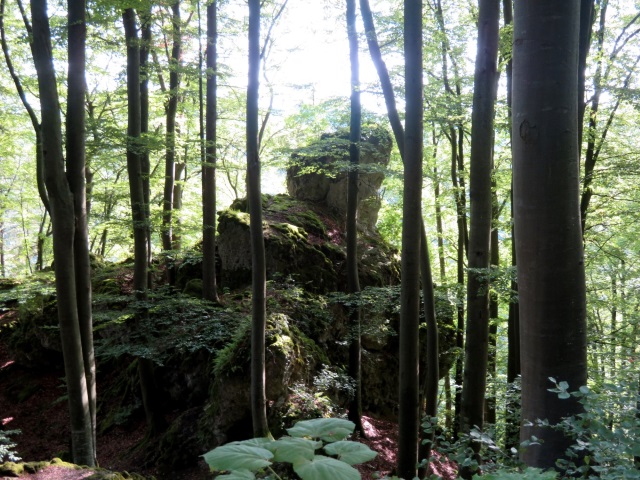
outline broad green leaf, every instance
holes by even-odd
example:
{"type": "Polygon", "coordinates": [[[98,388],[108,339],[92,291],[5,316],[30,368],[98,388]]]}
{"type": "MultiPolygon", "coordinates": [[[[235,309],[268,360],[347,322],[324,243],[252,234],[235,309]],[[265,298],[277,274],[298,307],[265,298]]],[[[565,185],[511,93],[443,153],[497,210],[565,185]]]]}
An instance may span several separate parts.
{"type": "Polygon", "coordinates": [[[305,437],[318,438],[326,442],[333,442],[343,440],[351,434],[352,434],[355,428],[355,424],[347,420],[335,418],[320,418],[297,422],[292,428],[286,430],[293,437],[305,437]]]}
{"type": "Polygon", "coordinates": [[[344,462],[333,458],[322,456],[315,456],[313,460],[299,463],[293,466],[295,473],[300,476],[302,480],[360,480],[360,474],[356,469],[344,462]]]}
{"type": "Polygon", "coordinates": [[[339,460],[348,463],[349,465],[353,465],[366,462],[373,459],[378,454],[365,445],[357,442],[349,441],[339,441],[325,445],[324,450],[329,454],[338,456],[339,460]]]}
{"type": "Polygon", "coordinates": [[[258,447],[267,448],[266,445],[267,445],[274,441],[272,438],[264,437],[258,437],[240,441],[236,441],[228,443],[227,445],[242,445],[258,447]]]}
{"type": "Polygon", "coordinates": [[[232,480],[255,480],[255,474],[249,470],[244,469],[232,470],[229,474],[220,475],[216,477],[217,479],[232,480]]]}
{"type": "Polygon", "coordinates": [[[205,462],[209,465],[212,470],[233,470],[242,469],[255,471],[265,467],[271,464],[270,459],[274,456],[270,451],[260,447],[238,444],[228,444],[216,448],[203,455],[205,462]]]}
{"type": "Polygon", "coordinates": [[[277,440],[264,447],[271,451],[274,455],[273,462],[286,462],[294,464],[304,460],[311,461],[315,455],[315,450],[322,447],[322,442],[318,442],[302,438],[284,437],[277,440]]]}

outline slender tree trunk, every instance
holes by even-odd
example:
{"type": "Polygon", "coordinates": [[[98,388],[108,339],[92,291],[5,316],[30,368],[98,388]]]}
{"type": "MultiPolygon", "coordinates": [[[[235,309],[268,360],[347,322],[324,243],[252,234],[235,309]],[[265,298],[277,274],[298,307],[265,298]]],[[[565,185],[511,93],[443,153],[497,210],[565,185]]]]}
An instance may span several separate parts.
{"type": "MultiPolygon", "coordinates": [[[[491,174],[493,167],[493,132],[497,70],[498,33],[500,13],[500,4],[498,0],[479,0],[478,41],[473,100],[470,187],[471,211],[470,217],[471,225],[469,245],[467,296],[467,315],[464,369],[460,425],[461,430],[467,434],[472,427],[483,428],[484,401],[486,389],[489,318],[489,292],[487,274],[490,264],[490,240],[492,213],[491,174]]],[[[463,472],[465,478],[471,478],[471,472],[463,472]]]]}
{"type": "MultiPolygon", "coordinates": [[[[511,296],[509,304],[507,332],[508,340],[507,365],[507,393],[505,410],[505,449],[509,450],[519,445],[520,425],[520,407],[519,390],[516,392],[516,382],[521,373],[520,360],[519,310],[517,296],[518,285],[516,279],[511,279],[510,284],[511,296]]],[[[509,58],[505,66],[505,72],[507,88],[507,113],[510,124],[512,115],[512,58],[509,58]]],[[[511,265],[514,273],[517,267],[515,232],[513,225],[514,212],[513,199],[513,189],[512,187],[510,205],[511,231],[511,265]]],[[[513,24],[513,11],[512,0],[503,0],[503,15],[505,27],[513,24]]],[[[508,137],[512,138],[512,133],[510,129],[508,137]]]]}
{"type": "MultiPolygon", "coordinates": [[[[133,286],[137,298],[142,301],[147,300],[148,290],[148,243],[149,219],[146,215],[140,148],[141,138],[140,54],[135,11],[130,8],[123,11],[123,20],[127,49],[127,87],[128,107],[127,148],[127,168],[129,180],[134,242],[134,265],[133,286]]],[[[160,415],[159,404],[159,397],[156,391],[152,363],[149,359],[138,358],[138,368],[142,397],[147,423],[148,434],[153,437],[164,427],[164,421],[160,415]]],[[[146,315],[146,311],[142,310],[139,315],[146,315]]]]}
{"type": "MultiPolygon", "coordinates": [[[[558,2],[554,0],[539,0],[535,2],[516,2],[514,6],[513,109],[514,201],[521,329],[522,389],[522,415],[524,420],[548,419],[551,424],[557,424],[561,418],[581,412],[581,407],[575,398],[559,399],[556,393],[549,392],[549,376],[567,383],[572,391],[587,383],[585,281],[579,198],[578,93],[578,49],[580,6],[578,1],[558,2]]],[[[528,447],[521,455],[527,465],[544,468],[553,468],[557,459],[563,457],[572,440],[559,431],[533,424],[522,428],[521,439],[527,439],[533,434],[545,443],[528,447]]]]}
{"type": "Polygon", "coordinates": [[[205,299],[214,302],[219,303],[216,275],[216,237],[216,154],[217,132],[216,126],[217,118],[217,1],[215,0],[207,5],[207,35],[206,58],[206,146],[202,180],[203,212],[203,295],[205,299]]]}
{"type": "MultiPolygon", "coordinates": [[[[357,243],[358,239],[357,226],[358,186],[361,132],[361,123],[362,111],[360,97],[358,42],[356,24],[356,5],[355,0],[346,0],[346,18],[350,57],[351,73],[350,128],[349,160],[346,233],[347,237],[347,290],[349,294],[356,295],[360,292],[357,243]]],[[[357,306],[349,308],[349,316],[351,328],[351,340],[349,348],[349,375],[355,380],[356,386],[355,393],[349,404],[348,418],[353,422],[361,436],[366,436],[362,422],[361,341],[360,324],[362,313],[362,308],[357,301],[357,306]]]]}
{"type": "Polygon", "coordinates": [[[401,312],[399,339],[400,345],[399,396],[399,426],[397,470],[399,478],[410,479],[415,478],[418,459],[419,392],[418,349],[420,287],[420,243],[423,135],[422,58],[422,1],[404,0],[404,36],[406,111],[404,152],[404,187],[403,200],[401,312]]]}
{"type": "MultiPolygon", "coordinates": [[[[74,258],[75,222],[74,199],[65,172],[65,163],[62,147],[62,126],[59,111],[57,84],[53,64],[51,39],[46,0],[31,0],[32,22],[34,26],[33,51],[38,80],[42,117],[42,134],[45,165],[45,181],[49,195],[52,217],[56,286],[59,321],[71,420],[72,454],[74,462],[89,465],[95,465],[94,435],[92,427],[90,401],[87,386],[87,376],[83,354],[83,341],[77,303],[78,293],[76,283],[76,266],[74,258]]],[[[70,1],[68,5],[70,13],[70,23],[84,6],[70,1]]],[[[69,95],[75,97],[74,86],[69,85],[69,95]]]]}
{"type": "Polygon", "coordinates": [[[96,458],[96,369],[93,342],[92,296],[91,271],[89,249],[86,177],[87,169],[85,151],[85,107],[86,85],[85,75],[86,25],[86,0],[68,0],[68,84],[66,128],[67,175],[70,189],[73,195],[75,218],[74,257],[78,317],[82,344],[82,349],[91,422],[93,454],[94,462],[96,458]]]}
{"type": "MultiPolygon", "coordinates": [[[[455,387],[454,406],[455,410],[453,436],[457,438],[462,407],[463,370],[464,358],[464,328],[465,323],[464,286],[465,259],[468,248],[468,236],[465,182],[464,183],[463,131],[461,126],[451,123],[446,134],[450,143],[451,159],[451,177],[456,207],[458,236],[457,241],[457,247],[456,276],[457,280],[456,299],[457,318],[456,329],[456,346],[458,353],[455,366],[455,387]]],[[[455,91],[449,79],[449,46],[442,8],[441,0],[434,0],[433,8],[438,26],[442,35],[441,48],[441,56],[444,90],[452,97],[460,97],[461,92],[459,75],[455,62],[453,66],[455,91]]]]}
{"type": "Polygon", "coordinates": [[[254,437],[270,437],[266,414],[265,361],[266,299],[266,273],[265,252],[262,222],[261,178],[258,145],[258,110],[260,59],[260,0],[249,0],[249,71],[246,113],[247,157],[247,187],[249,210],[252,259],[252,325],[251,348],[251,405],[254,437]]]}
{"type": "MultiPolygon", "coordinates": [[[[489,319],[490,319],[488,340],[489,340],[487,372],[490,383],[487,389],[484,408],[485,422],[490,425],[496,425],[496,401],[497,335],[497,329],[499,317],[499,300],[496,292],[491,292],[489,300],[489,319]]],[[[498,215],[494,212],[494,219],[491,234],[491,239],[490,260],[491,268],[496,270],[500,267],[499,239],[497,223],[498,215]]],[[[494,211],[497,200],[495,193],[493,189],[494,205],[494,211]]],[[[495,188],[495,182],[493,188],[495,188]]]]}
{"type": "MultiPolygon", "coordinates": [[[[140,171],[141,175],[145,218],[150,219],[150,175],[151,177],[149,139],[147,138],[149,131],[149,89],[148,87],[151,70],[149,63],[149,54],[151,50],[152,37],[151,18],[152,20],[151,3],[139,10],[141,37],[139,53],[140,61],[140,131],[141,145],[139,145],[141,150],[140,157],[140,171]]],[[[146,225],[146,231],[147,279],[147,289],[153,289],[151,268],[152,260],[151,225],[149,220],[146,225]]]]}
{"type": "MultiPolygon", "coordinates": [[[[584,116],[586,108],[585,94],[586,88],[586,68],[588,55],[590,48],[594,18],[594,0],[580,0],[580,24],[578,78],[578,97],[579,101],[578,108],[578,123],[579,127],[578,140],[580,151],[582,150],[582,140],[584,124],[584,116]]],[[[608,0],[603,1],[603,9],[606,10],[606,6],[608,0]]]]}
{"type": "Polygon", "coordinates": [[[42,271],[44,267],[44,247],[46,236],[46,229],[48,214],[46,208],[43,214],[42,219],[40,223],[37,240],[37,248],[36,267],[36,271],[42,271]]]}
{"type": "MultiPolygon", "coordinates": [[[[173,228],[174,192],[176,173],[176,120],[179,97],[180,74],[179,70],[181,66],[181,39],[180,0],[172,4],[172,49],[169,61],[169,88],[166,109],[165,167],[162,226],[162,242],[164,251],[169,252],[173,250],[173,228]]],[[[175,271],[172,259],[168,259],[167,270],[169,284],[173,285],[175,281],[175,271]]]]}
{"type": "MultiPolygon", "coordinates": [[[[426,234],[421,215],[420,217],[421,228],[420,235],[421,253],[419,257],[422,281],[424,308],[427,325],[427,368],[425,384],[425,395],[428,408],[427,412],[431,417],[435,417],[437,413],[437,393],[439,376],[438,363],[439,350],[437,342],[438,338],[434,296],[429,253],[426,234]],[[431,363],[435,358],[435,363],[431,363]]],[[[395,97],[386,66],[382,58],[374,26],[373,19],[368,0],[360,0],[360,4],[364,27],[371,57],[377,71],[384,95],[388,116],[401,157],[405,162],[405,133],[396,106],[395,97]]],[[[421,453],[427,458],[429,454],[428,449],[424,449],[421,453]]]]}

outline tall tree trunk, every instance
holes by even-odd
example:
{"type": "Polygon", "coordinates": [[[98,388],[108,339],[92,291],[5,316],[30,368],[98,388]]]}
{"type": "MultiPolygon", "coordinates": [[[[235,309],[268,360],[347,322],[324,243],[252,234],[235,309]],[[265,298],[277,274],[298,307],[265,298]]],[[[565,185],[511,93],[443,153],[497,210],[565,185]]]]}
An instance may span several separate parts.
{"type": "MultiPolygon", "coordinates": [[[[578,71],[578,123],[579,127],[578,140],[578,145],[581,153],[582,147],[582,141],[584,125],[584,116],[586,108],[585,94],[586,90],[586,68],[588,55],[590,48],[594,18],[594,0],[580,0],[580,25],[578,71]]],[[[606,5],[609,0],[604,0],[603,7],[606,11],[606,5]]]]}
{"type": "MultiPolygon", "coordinates": [[[[522,385],[522,415],[524,420],[548,419],[551,424],[557,424],[561,418],[580,412],[582,408],[575,398],[559,399],[557,394],[549,392],[549,376],[567,383],[572,391],[587,383],[585,277],[579,201],[578,49],[580,6],[578,1],[558,2],[554,0],[539,0],[535,2],[516,2],[514,6],[513,109],[514,201],[521,329],[522,385]]],[[[521,455],[527,465],[544,468],[553,468],[557,459],[562,458],[571,441],[563,432],[534,424],[522,428],[521,439],[527,439],[533,434],[545,443],[528,447],[521,455]]]]}
{"type": "MultiPolygon", "coordinates": [[[[439,375],[438,364],[439,353],[438,348],[438,327],[435,315],[435,304],[430,261],[426,234],[421,216],[420,238],[421,252],[419,257],[425,317],[427,324],[427,369],[425,383],[425,393],[427,408],[427,415],[435,417],[437,413],[437,396],[439,375]]],[[[395,97],[386,66],[382,58],[371,11],[368,0],[360,0],[360,4],[364,28],[371,57],[377,71],[384,95],[388,116],[403,163],[405,159],[405,133],[396,106],[395,97]]],[[[428,449],[423,449],[422,452],[427,459],[429,455],[428,449]]]]}
{"type": "MultiPolygon", "coordinates": [[[[151,50],[152,36],[151,19],[152,21],[151,4],[146,5],[139,10],[141,37],[139,53],[140,61],[140,133],[141,141],[140,168],[142,180],[142,186],[145,217],[150,220],[150,179],[151,174],[150,161],[150,152],[148,135],[149,131],[149,89],[148,87],[151,70],[149,63],[149,54],[151,50]]],[[[152,273],[150,268],[152,261],[151,228],[151,224],[149,220],[146,225],[147,283],[147,288],[152,290],[152,273]]]]}
{"type": "Polygon", "coordinates": [[[401,313],[399,339],[400,344],[399,397],[399,428],[397,470],[399,478],[410,479],[415,478],[418,459],[419,389],[418,354],[420,287],[420,242],[423,138],[422,29],[422,1],[404,0],[404,40],[406,108],[404,155],[404,179],[402,245],[401,271],[402,275],[401,298],[401,313]]]}
{"type": "MultiPolygon", "coordinates": [[[[172,45],[171,56],[169,60],[169,89],[166,110],[165,166],[162,226],[162,236],[163,251],[168,252],[173,251],[173,228],[174,192],[176,173],[176,120],[179,97],[179,90],[181,59],[181,37],[180,0],[172,4],[172,45]]],[[[173,285],[175,281],[175,275],[174,262],[168,258],[167,270],[169,283],[173,285]]]]}
{"type": "MultiPolygon", "coordinates": [[[[148,294],[148,243],[149,219],[146,214],[140,149],[141,139],[141,106],[140,83],[140,56],[135,9],[130,8],[123,11],[123,20],[127,49],[127,86],[128,108],[127,147],[127,167],[129,183],[134,242],[134,266],[133,285],[136,296],[140,301],[146,301],[148,294]]],[[[153,437],[163,428],[164,423],[159,410],[159,397],[156,392],[152,363],[149,359],[138,358],[138,368],[142,397],[147,423],[148,434],[153,437]]],[[[146,315],[146,311],[142,310],[138,315],[146,315]]]]}
{"type": "MultiPolygon", "coordinates": [[[[500,0],[479,0],[478,36],[473,99],[470,186],[471,211],[470,216],[471,227],[469,243],[467,297],[467,313],[465,356],[460,425],[461,430],[466,433],[473,427],[483,428],[484,401],[486,389],[489,316],[489,292],[487,274],[490,264],[490,241],[492,216],[491,174],[493,167],[493,132],[497,70],[498,35],[500,12],[500,0]]],[[[465,478],[471,478],[471,472],[465,472],[465,478]]]]}
{"type": "MultiPolygon", "coordinates": [[[[360,151],[362,109],[360,99],[359,63],[358,52],[358,42],[356,24],[356,5],[355,0],[346,0],[346,18],[350,57],[351,77],[349,167],[348,176],[347,213],[346,229],[347,241],[347,290],[350,295],[356,295],[360,293],[357,244],[358,240],[357,225],[358,186],[360,151]]],[[[360,323],[363,310],[358,301],[355,306],[349,306],[349,317],[351,328],[351,340],[349,348],[349,375],[355,380],[356,386],[354,395],[349,404],[348,418],[353,422],[361,436],[366,436],[362,422],[361,342],[360,323]]]]}
{"type": "MultiPolygon", "coordinates": [[[[92,416],[85,369],[82,332],[78,310],[77,298],[86,292],[76,290],[76,265],[74,257],[74,245],[76,241],[74,197],[65,173],[65,162],[63,154],[62,130],[57,89],[57,81],[53,65],[51,39],[46,0],[31,0],[32,22],[34,26],[33,51],[38,80],[42,116],[42,134],[45,165],[44,172],[52,216],[56,286],[59,322],[71,419],[72,455],[74,462],[89,465],[95,465],[94,431],[92,427],[92,416]]],[[[84,6],[71,0],[68,2],[70,23],[84,6]]],[[[74,97],[78,94],[71,89],[78,85],[73,84],[69,86],[69,96],[74,97]]],[[[72,39],[77,40],[76,33],[81,33],[76,30],[70,37],[70,46],[72,39]]],[[[79,134],[84,135],[83,129],[79,134]]]]}
{"type": "Polygon", "coordinates": [[[216,251],[216,156],[217,131],[216,127],[217,119],[217,1],[215,0],[207,5],[206,87],[206,143],[202,182],[203,208],[203,295],[206,300],[218,303],[219,301],[217,288],[215,255],[216,251]]]}
{"type": "Polygon", "coordinates": [[[247,189],[250,219],[250,226],[252,261],[252,324],[251,347],[251,406],[253,425],[254,437],[271,437],[266,416],[265,359],[266,299],[266,266],[262,219],[261,179],[258,143],[258,115],[260,56],[260,0],[249,0],[249,69],[246,114],[247,158],[247,189]]]}
{"type": "MultiPolygon", "coordinates": [[[[507,367],[507,391],[505,411],[505,449],[509,450],[519,445],[519,429],[520,422],[519,413],[520,409],[519,392],[516,392],[515,383],[520,374],[520,346],[519,323],[519,311],[516,294],[518,287],[516,279],[510,281],[511,298],[509,303],[507,333],[508,338],[507,367]]],[[[510,124],[512,116],[512,58],[509,58],[505,64],[507,116],[510,124]]],[[[510,205],[511,231],[511,265],[514,272],[516,267],[515,231],[513,225],[513,189],[512,187],[510,205]]],[[[513,25],[513,9],[512,0],[503,0],[503,10],[504,26],[513,25]]],[[[512,135],[511,128],[508,135],[511,141],[512,135]]]]}
{"type": "Polygon", "coordinates": [[[68,0],[68,84],[66,128],[67,175],[70,189],[73,195],[75,216],[74,257],[78,317],[82,344],[82,350],[91,422],[93,454],[94,462],[96,457],[96,370],[93,340],[92,299],[91,270],[89,251],[86,175],[87,170],[85,151],[85,107],[86,85],[85,75],[86,25],[86,0],[68,0]]]}

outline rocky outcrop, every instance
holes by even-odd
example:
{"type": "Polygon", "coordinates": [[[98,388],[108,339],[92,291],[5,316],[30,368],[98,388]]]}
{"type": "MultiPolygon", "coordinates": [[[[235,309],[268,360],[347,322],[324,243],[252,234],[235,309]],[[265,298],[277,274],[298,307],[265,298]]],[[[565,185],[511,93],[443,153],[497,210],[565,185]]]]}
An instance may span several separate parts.
{"type": "MultiPolygon", "coordinates": [[[[262,195],[263,225],[268,279],[274,275],[291,276],[305,288],[321,293],[344,290],[346,279],[345,265],[346,257],[345,218],[347,197],[348,131],[323,135],[319,141],[293,153],[287,173],[287,184],[289,195],[262,195]]],[[[389,160],[391,148],[391,138],[386,130],[379,128],[364,129],[362,136],[359,181],[359,207],[358,212],[360,281],[362,286],[383,286],[397,284],[399,280],[399,265],[397,251],[384,241],[375,227],[380,206],[379,192],[389,160]]],[[[218,252],[221,263],[221,285],[232,289],[248,285],[251,280],[251,249],[249,231],[249,217],[246,200],[240,199],[219,214],[218,231],[218,252]]]]}
{"type": "MultiPolygon", "coordinates": [[[[290,165],[287,170],[287,188],[290,195],[297,199],[325,206],[344,218],[347,204],[349,158],[349,134],[347,130],[335,133],[322,135],[319,141],[298,150],[292,155],[290,165]]],[[[375,227],[380,207],[380,199],[378,193],[385,176],[385,170],[389,162],[392,145],[391,137],[386,130],[378,127],[363,128],[360,146],[360,154],[358,188],[359,197],[358,212],[358,222],[361,230],[372,231],[375,227]]]]}

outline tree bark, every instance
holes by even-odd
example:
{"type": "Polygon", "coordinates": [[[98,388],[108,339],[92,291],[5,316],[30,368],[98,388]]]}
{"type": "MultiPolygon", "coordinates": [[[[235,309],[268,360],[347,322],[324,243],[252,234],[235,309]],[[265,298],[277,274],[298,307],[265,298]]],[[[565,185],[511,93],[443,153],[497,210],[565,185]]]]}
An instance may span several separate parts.
{"type": "MultiPolygon", "coordinates": [[[[514,202],[521,330],[522,388],[522,415],[524,420],[548,419],[550,424],[557,424],[562,418],[581,412],[581,407],[575,398],[563,400],[549,390],[549,377],[568,382],[570,390],[576,390],[587,381],[585,277],[579,201],[578,49],[580,6],[578,1],[539,0],[535,2],[516,2],[514,6],[513,105],[514,202]]],[[[545,440],[542,444],[528,447],[521,455],[527,465],[543,468],[553,468],[557,459],[563,457],[572,440],[560,431],[535,425],[522,427],[521,440],[528,439],[532,435],[545,440]]]]}
{"type": "Polygon", "coordinates": [[[217,286],[215,257],[216,253],[216,185],[217,101],[217,1],[215,0],[207,5],[206,87],[206,142],[202,181],[203,209],[203,295],[206,300],[218,303],[219,301],[217,286]]]}
{"type": "MultiPolygon", "coordinates": [[[[144,193],[141,156],[141,103],[140,80],[140,53],[136,17],[134,9],[130,8],[123,11],[123,20],[127,50],[127,88],[128,110],[127,145],[127,167],[129,183],[134,242],[134,264],[133,287],[138,300],[146,301],[148,293],[148,243],[149,219],[146,214],[147,210],[144,193]]],[[[138,371],[140,382],[142,398],[146,417],[148,434],[153,437],[163,428],[164,422],[159,411],[159,397],[156,393],[152,362],[148,359],[138,358],[138,371]]],[[[146,315],[146,310],[142,308],[138,315],[146,315]]]]}
{"type": "Polygon", "coordinates": [[[418,352],[420,288],[420,242],[423,138],[422,29],[422,1],[404,0],[404,38],[406,109],[404,155],[404,179],[402,245],[401,270],[402,274],[401,297],[401,313],[399,339],[400,344],[399,397],[399,428],[397,469],[399,478],[410,479],[415,478],[418,459],[419,390],[418,352]]]}
{"type": "MultiPolygon", "coordinates": [[[[420,214],[420,273],[422,277],[422,285],[424,309],[427,326],[427,369],[425,383],[425,396],[427,407],[426,414],[432,417],[437,416],[437,397],[439,376],[438,363],[439,354],[438,345],[438,327],[435,312],[435,303],[430,261],[427,239],[423,221],[420,214]]],[[[364,27],[371,57],[379,76],[387,109],[388,116],[401,157],[405,162],[405,133],[396,106],[395,98],[387,69],[382,58],[370,8],[368,0],[361,0],[360,4],[364,27]]],[[[423,449],[419,452],[427,459],[429,455],[428,449],[423,449]]]]}
{"type": "Polygon", "coordinates": [[[265,252],[262,222],[261,176],[258,143],[259,128],[258,123],[259,77],[260,67],[260,0],[249,0],[249,67],[246,114],[247,156],[247,189],[250,219],[250,226],[252,261],[252,323],[251,346],[251,406],[254,437],[271,437],[266,415],[265,360],[266,298],[266,271],[265,252]]]}
{"type": "Polygon", "coordinates": [[[94,462],[96,461],[96,369],[93,342],[92,297],[91,272],[89,249],[87,201],[85,141],[85,106],[86,86],[85,73],[86,55],[86,0],[68,0],[68,83],[66,131],[67,175],[70,189],[73,195],[75,219],[74,256],[77,306],[91,422],[93,454],[94,462]]]}
{"type": "MultiPolygon", "coordinates": [[[[493,133],[497,70],[498,35],[500,12],[499,0],[480,0],[479,7],[477,54],[474,81],[470,178],[471,222],[468,263],[466,339],[460,425],[461,431],[468,433],[472,427],[483,428],[484,401],[486,389],[489,317],[489,289],[487,273],[490,265],[490,241],[492,216],[491,174],[493,167],[493,133]]],[[[471,472],[466,472],[465,478],[471,478],[471,472]]]]}
{"type": "MultiPolygon", "coordinates": [[[[356,7],[355,0],[346,0],[346,18],[351,70],[350,129],[349,159],[346,230],[347,242],[347,293],[355,296],[360,292],[357,243],[358,239],[357,226],[358,187],[361,128],[362,109],[360,99],[358,44],[356,24],[356,7]]],[[[351,327],[351,340],[349,348],[349,375],[355,380],[356,386],[354,395],[349,404],[348,417],[355,425],[361,436],[366,436],[362,422],[361,355],[361,343],[360,324],[362,312],[361,307],[357,301],[357,306],[349,306],[349,319],[351,327]]]]}
{"type": "MultiPolygon", "coordinates": [[[[176,120],[179,96],[181,57],[181,35],[180,12],[180,0],[176,0],[171,7],[172,11],[172,49],[169,61],[169,89],[166,107],[165,164],[162,227],[162,242],[164,251],[170,253],[173,249],[173,229],[174,191],[176,175],[176,120]]],[[[175,271],[172,260],[168,258],[167,266],[168,280],[172,286],[175,282],[175,271]]]]}
{"type": "MultiPolygon", "coordinates": [[[[33,28],[33,47],[34,61],[37,73],[42,115],[42,131],[45,184],[49,195],[53,232],[56,287],[59,322],[70,410],[72,445],[72,456],[75,463],[90,465],[95,465],[94,431],[92,427],[92,419],[83,351],[83,341],[77,303],[78,294],[76,282],[76,266],[74,257],[75,229],[74,197],[65,174],[65,160],[63,155],[62,128],[56,78],[53,65],[51,37],[46,0],[31,0],[31,9],[33,28]]],[[[70,22],[82,6],[70,0],[70,22]]],[[[70,96],[75,96],[74,87],[70,84],[70,96]]]]}
{"type": "MultiPolygon", "coordinates": [[[[150,161],[150,152],[148,135],[149,131],[149,89],[148,87],[151,70],[149,63],[149,54],[151,50],[152,36],[151,19],[152,21],[151,3],[139,11],[141,36],[139,53],[140,59],[140,134],[141,141],[140,166],[140,171],[142,179],[142,189],[143,193],[145,217],[150,220],[150,178],[151,174],[150,161]]],[[[147,288],[152,290],[152,274],[150,268],[152,261],[151,228],[150,222],[147,222],[146,230],[147,256],[147,288]]]]}

